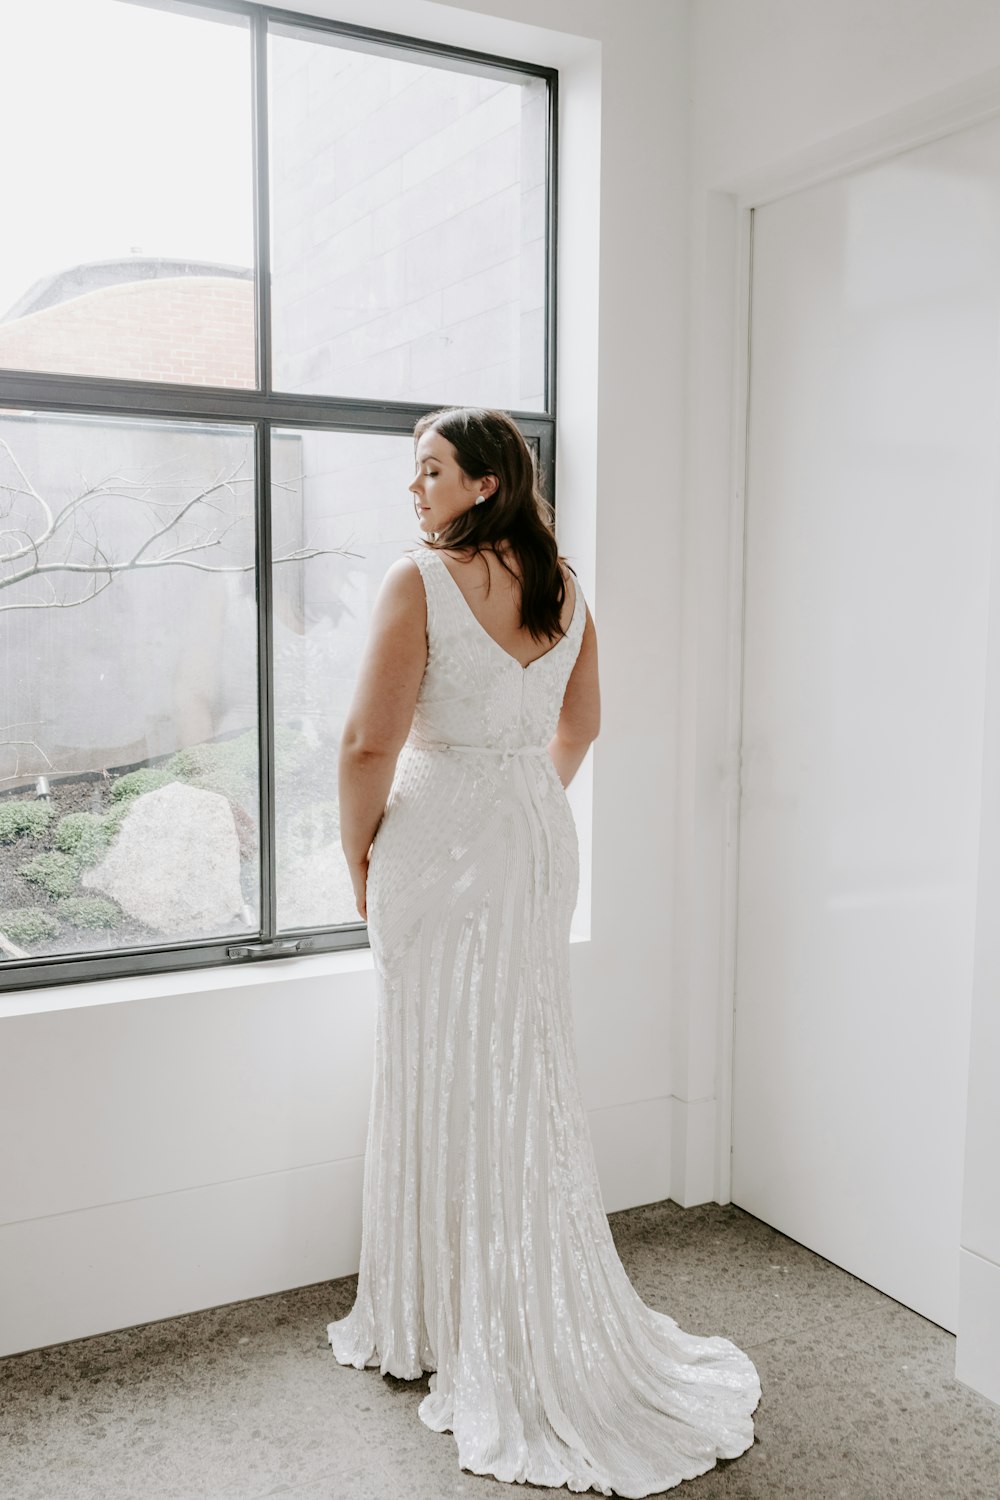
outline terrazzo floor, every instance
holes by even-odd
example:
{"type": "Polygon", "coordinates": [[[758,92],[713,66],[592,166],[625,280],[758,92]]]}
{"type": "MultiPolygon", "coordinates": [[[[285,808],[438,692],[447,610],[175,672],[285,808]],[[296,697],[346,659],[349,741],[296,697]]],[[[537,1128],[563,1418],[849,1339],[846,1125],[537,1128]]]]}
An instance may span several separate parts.
{"type": "MultiPolygon", "coordinates": [[[[348,1278],[0,1359],[0,1500],[321,1500],[514,1500],[515,1495],[568,1500],[569,1491],[505,1485],[460,1471],[452,1435],[427,1431],[415,1414],[428,1380],[410,1383],[338,1366],[326,1340],[326,1323],[350,1310],[356,1282],[348,1278]]],[[[619,1253],[640,1295],[692,1333],[726,1335],[752,1354],[764,1392],[755,1416],[756,1442],[744,1455],[668,1492],[680,1500],[996,1500],[1000,1495],[1000,1409],[954,1380],[954,1337],[730,1204],[685,1209],[666,1202],[610,1216],[619,1253]]]]}

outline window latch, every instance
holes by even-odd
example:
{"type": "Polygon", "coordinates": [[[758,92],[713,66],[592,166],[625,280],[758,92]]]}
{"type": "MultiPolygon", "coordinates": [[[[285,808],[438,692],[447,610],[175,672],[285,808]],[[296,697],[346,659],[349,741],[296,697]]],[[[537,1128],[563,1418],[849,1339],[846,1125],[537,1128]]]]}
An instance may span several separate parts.
{"type": "Polygon", "coordinates": [[[232,958],[260,959],[272,957],[277,957],[300,951],[301,947],[301,939],[288,939],[265,943],[235,945],[227,948],[227,957],[232,958]]]}

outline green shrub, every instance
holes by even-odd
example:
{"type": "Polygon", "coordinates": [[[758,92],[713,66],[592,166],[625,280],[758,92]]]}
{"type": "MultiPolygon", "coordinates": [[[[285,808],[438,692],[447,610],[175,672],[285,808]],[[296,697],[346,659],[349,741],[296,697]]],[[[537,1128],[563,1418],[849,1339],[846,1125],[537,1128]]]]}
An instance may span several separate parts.
{"type": "Polygon", "coordinates": [[[188,747],[176,753],[165,765],[174,776],[199,789],[217,792],[236,803],[243,803],[252,795],[256,784],[256,735],[248,733],[231,741],[188,747]]]}
{"type": "Polygon", "coordinates": [[[37,855],[18,871],[24,879],[39,886],[54,897],[68,895],[77,884],[80,866],[76,857],[61,851],[50,851],[37,855]]]}
{"type": "MultiPolygon", "coordinates": [[[[203,789],[216,791],[244,804],[256,792],[258,763],[258,735],[254,729],[228,740],[188,747],[175,753],[162,768],[171,775],[203,789]]],[[[289,775],[300,769],[309,759],[313,753],[305,734],[279,725],[275,733],[275,754],[276,770],[279,775],[289,775]]]]}
{"type": "Polygon", "coordinates": [[[116,801],[130,799],[156,789],[177,779],[176,775],[171,773],[165,767],[143,767],[117,778],[111,786],[111,797],[116,801]]]}
{"type": "Polygon", "coordinates": [[[203,772],[206,763],[205,750],[209,747],[195,746],[179,750],[170,757],[161,769],[170,773],[177,779],[188,781],[203,772]]]}
{"type": "Polygon", "coordinates": [[[0,909],[0,929],[13,943],[35,943],[54,936],[58,933],[60,924],[55,917],[38,907],[22,907],[0,909]]]}
{"type": "Polygon", "coordinates": [[[115,902],[105,897],[104,896],[72,896],[62,899],[58,904],[59,915],[74,927],[95,929],[115,926],[120,920],[122,915],[121,910],[115,902]]]}
{"type": "Polygon", "coordinates": [[[275,731],[275,748],[276,768],[279,773],[287,774],[300,769],[312,758],[315,753],[306,735],[299,731],[278,725],[275,731]]]}
{"type": "Polygon", "coordinates": [[[40,837],[48,827],[54,815],[54,810],[48,803],[38,800],[14,800],[0,803],[0,842],[9,843],[22,836],[40,837]]]}
{"type": "Polygon", "coordinates": [[[315,802],[297,810],[287,818],[287,838],[294,846],[312,848],[330,845],[338,846],[340,833],[339,806],[335,801],[326,800],[315,802]]]}
{"type": "Polygon", "coordinates": [[[134,798],[126,798],[109,809],[100,816],[108,834],[108,843],[112,841],[120,826],[131,810],[134,798]]]}
{"type": "Polygon", "coordinates": [[[254,729],[227,740],[213,743],[204,743],[187,747],[175,753],[165,764],[163,769],[190,781],[206,774],[216,774],[223,768],[230,773],[252,778],[256,776],[258,735],[254,729]]]}
{"type": "MultiPolygon", "coordinates": [[[[115,836],[121,818],[89,813],[73,813],[65,815],[56,826],[54,840],[58,849],[74,857],[79,869],[98,862],[115,836]]],[[[127,812],[129,804],[125,803],[120,811],[127,812]]],[[[115,808],[113,813],[118,814],[119,809],[115,808]]]]}

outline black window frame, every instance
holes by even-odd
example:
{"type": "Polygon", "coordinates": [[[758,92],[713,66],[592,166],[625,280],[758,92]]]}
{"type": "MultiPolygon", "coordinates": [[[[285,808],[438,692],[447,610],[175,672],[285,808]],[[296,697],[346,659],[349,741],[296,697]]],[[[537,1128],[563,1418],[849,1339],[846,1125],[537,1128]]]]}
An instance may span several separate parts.
{"type": "Polygon", "coordinates": [[[527,74],[547,80],[544,314],[544,411],[509,411],[536,453],[541,483],[554,504],[555,488],[558,69],[246,0],[128,0],[133,3],[195,16],[200,12],[246,17],[250,35],[254,194],[256,390],[213,387],[0,369],[0,407],[30,411],[252,425],[255,433],[256,566],[260,783],[259,822],[261,926],[257,936],[156,945],[88,955],[47,955],[0,961],[0,992],[162,972],[171,973],[370,946],[365,922],[277,931],[274,862],[275,803],[271,571],[270,429],[300,428],[410,436],[418,417],[448,402],[416,403],[274,392],[272,381],[268,151],[267,37],[270,24],[341,38],[360,49],[459,64],[496,76],[527,74]]]}

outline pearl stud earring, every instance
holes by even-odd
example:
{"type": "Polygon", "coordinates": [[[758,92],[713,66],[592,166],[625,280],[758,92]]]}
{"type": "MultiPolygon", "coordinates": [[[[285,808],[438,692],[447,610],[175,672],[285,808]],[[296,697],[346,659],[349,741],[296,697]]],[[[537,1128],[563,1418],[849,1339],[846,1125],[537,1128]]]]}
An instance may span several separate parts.
{"type": "Polygon", "coordinates": [[[475,503],[477,505],[484,502],[486,498],[486,495],[481,495],[476,498],[475,503]]]}

